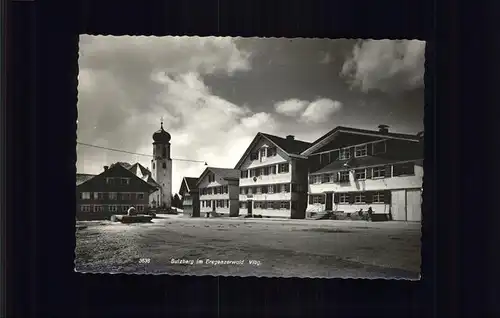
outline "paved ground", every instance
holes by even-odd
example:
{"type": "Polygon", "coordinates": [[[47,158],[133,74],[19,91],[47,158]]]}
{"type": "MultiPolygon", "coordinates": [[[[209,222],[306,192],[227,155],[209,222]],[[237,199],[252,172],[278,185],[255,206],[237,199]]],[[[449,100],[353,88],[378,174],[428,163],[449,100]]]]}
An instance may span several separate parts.
{"type": "Polygon", "coordinates": [[[175,216],[163,216],[152,223],[127,225],[105,221],[77,222],[75,269],[80,272],[177,274],[300,277],[349,277],[418,279],[420,270],[420,224],[414,223],[392,222],[374,223],[359,221],[275,220],[271,219],[187,218],[175,216]],[[231,264],[221,264],[221,262],[235,262],[231,264]],[[204,263],[196,264],[197,260],[204,263]]]}

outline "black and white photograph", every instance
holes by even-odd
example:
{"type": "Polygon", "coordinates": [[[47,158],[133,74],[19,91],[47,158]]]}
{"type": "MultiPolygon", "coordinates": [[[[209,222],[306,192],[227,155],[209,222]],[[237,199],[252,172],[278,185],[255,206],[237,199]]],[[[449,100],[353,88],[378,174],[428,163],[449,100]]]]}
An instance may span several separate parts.
{"type": "Polygon", "coordinates": [[[79,49],[75,233],[76,238],[75,271],[82,273],[192,275],[319,278],[420,279],[424,144],[424,104],[425,42],[417,39],[386,40],[354,39],[109,36],[80,35],[79,49]]]}

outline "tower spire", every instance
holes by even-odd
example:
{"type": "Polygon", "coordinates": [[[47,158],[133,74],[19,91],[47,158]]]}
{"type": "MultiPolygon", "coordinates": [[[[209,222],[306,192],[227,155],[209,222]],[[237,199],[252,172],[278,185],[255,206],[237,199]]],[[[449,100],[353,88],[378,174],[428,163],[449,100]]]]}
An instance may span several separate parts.
{"type": "Polygon", "coordinates": [[[163,131],[163,116],[161,116],[161,128],[163,131]]]}

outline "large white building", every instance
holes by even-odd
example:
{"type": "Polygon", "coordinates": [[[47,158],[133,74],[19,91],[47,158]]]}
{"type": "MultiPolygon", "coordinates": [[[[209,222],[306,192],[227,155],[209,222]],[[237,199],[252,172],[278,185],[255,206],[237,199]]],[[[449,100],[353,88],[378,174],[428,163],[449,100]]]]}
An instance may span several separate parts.
{"type": "Polygon", "coordinates": [[[238,216],[239,212],[239,200],[238,195],[239,171],[234,169],[223,168],[207,167],[198,179],[196,186],[198,188],[200,211],[200,216],[206,216],[212,213],[216,213],[229,216],[238,216]]]}
{"type": "Polygon", "coordinates": [[[353,213],[362,209],[366,212],[370,207],[375,214],[386,215],[388,219],[407,221],[421,221],[421,202],[423,174],[423,134],[413,135],[388,132],[388,126],[381,125],[378,130],[373,131],[344,127],[337,127],[320,138],[300,155],[308,157],[309,167],[308,204],[307,213],[312,214],[324,211],[334,211],[348,213],[353,213]]]}
{"type": "Polygon", "coordinates": [[[299,154],[310,147],[310,143],[298,140],[291,136],[284,138],[263,133],[258,133],[245,152],[235,167],[240,173],[239,185],[240,189],[239,199],[240,203],[240,214],[257,215],[272,217],[297,218],[304,218],[305,214],[307,195],[307,157],[299,154]]]}

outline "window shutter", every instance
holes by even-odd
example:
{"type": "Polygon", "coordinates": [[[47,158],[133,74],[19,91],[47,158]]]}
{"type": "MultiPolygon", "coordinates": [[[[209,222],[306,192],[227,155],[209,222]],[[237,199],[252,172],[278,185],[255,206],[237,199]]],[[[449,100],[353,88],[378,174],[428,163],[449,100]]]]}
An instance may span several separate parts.
{"type": "Polygon", "coordinates": [[[356,193],[349,193],[349,203],[352,204],[355,202],[355,197],[356,193]]]}
{"type": "Polygon", "coordinates": [[[334,173],[334,182],[339,182],[339,176],[340,176],[339,172],[335,172],[337,173],[334,173]]]}
{"type": "Polygon", "coordinates": [[[285,184],[285,192],[290,192],[290,184],[285,184]]]}
{"type": "Polygon", "coordinates": [[[334,203],[337,204],[339,203],[340,194],[338,193],[334,193],[333,195],[334,199],[334,203]]]}
{"type": "Polygon", "coordinates": [[[325,204],[326,201],[325,196],[323,193],[320,198],[321,198],[320,201],[321,204],[325,204]]]}
{"type": "Polygon", "coordinates": [[[385,191],[384,192],[384,203],[386,204],[390,204],[391,202],[391,191],[387,190],[385,191]]]}
{"type": "Polygon", "coordinates": [[[313,195],[309,195],[309,204],[313,204],[313,195]]]}
{"type": "Polygon", "coordinates": [[[386,165],[385,168],[385,177],[387,178],[391,177],[391,165],[386,165]]]}
{"type": "Polygon", "coordinates": [[[355,147],[351,147],[350,149],[349,147],[350,158],[354,158],[355,151],[355,147]]]}
{"type": "Polygon", "coordinates": [[[366,179],[371,179],[372,177],[372,168],[367,168],[366,171],[366,179]]]}
{"type": "Polygon", "coordinates": [[[367,192],[363,193],[365,194],[365,201],[367,204],[371,204],[373,201],[373,193],[375,192],[367,192]]]}

